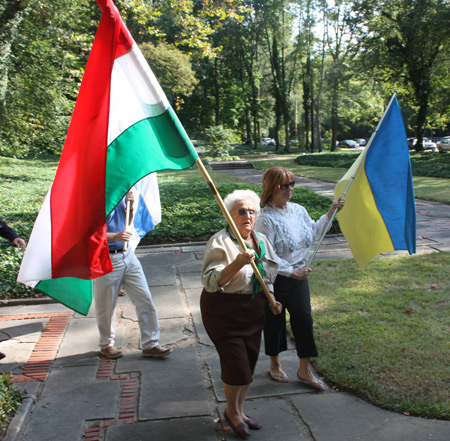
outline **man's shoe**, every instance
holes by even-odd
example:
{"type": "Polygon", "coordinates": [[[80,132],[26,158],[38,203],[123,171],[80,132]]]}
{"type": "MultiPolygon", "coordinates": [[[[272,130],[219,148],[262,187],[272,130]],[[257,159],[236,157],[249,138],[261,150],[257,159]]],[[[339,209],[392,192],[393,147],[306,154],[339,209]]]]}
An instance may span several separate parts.
{"type": "Polygon", "coordinates": [[[149,357],[162,358],[170,354],[173,350],[170,348],[157,345],[157,346],[154,347],[150,349],[143,349],[142,352],[142,356],[145,357],[149,357]]]}
{"type": "Polygon", "coordinates": [[[116,359],[122,357],[123,353],[119,350],[113,346],[109,346],[105,348],[100,350],[100,354],[110,359],[116,359]]]}

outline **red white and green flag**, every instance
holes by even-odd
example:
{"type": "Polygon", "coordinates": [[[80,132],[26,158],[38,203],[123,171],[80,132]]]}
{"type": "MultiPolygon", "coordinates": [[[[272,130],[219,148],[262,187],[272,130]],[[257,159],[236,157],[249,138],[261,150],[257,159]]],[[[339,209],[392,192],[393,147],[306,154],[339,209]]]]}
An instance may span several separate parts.
{"type": "MultiPolygon", "coordinates": [[[[81,314],[88,314],[92,299],[92,280],[112,271],[106,236],[106,218],[133,185],[139,191],[142,179],[147,180],[151,173],[164,169],[178,170],[188,168],[197,161],[197,153],[146,61],[129,32],[112,0],[97,0],[103,13],[88,61],[54,181],[37,218],[22,263],[17,281],[35,287],[81,314]]],[[[154,217],[150,224],[155,225],[158,221],[158,201],[150,200],[147,216],[154,217]]],[[[151,184],[146,183],[143,187],[148,197],[151,184]]]]}

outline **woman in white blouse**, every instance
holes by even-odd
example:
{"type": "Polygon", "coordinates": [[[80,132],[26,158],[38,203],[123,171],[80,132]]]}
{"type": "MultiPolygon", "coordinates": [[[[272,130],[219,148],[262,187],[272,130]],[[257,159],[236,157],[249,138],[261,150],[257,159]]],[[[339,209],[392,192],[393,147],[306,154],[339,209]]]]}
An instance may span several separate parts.
{"type": "MultiPolygon", "coordinates": [[[[253,231],[253,227],[256,215],[259,210],[259,196],[251,190],[236,190],[225,198],[224,202],[241,236],[247,245],[247,250],[243,252],[232,231],[227,227],[211,237],[204,250],[202,273],[202,283],[204,287],[200,302],[203,323],[219,354],[221,365],[221,372],[227,404],[224,414],[226,420],[231,427],[242,439],[250,435],[249,429],[259,429],[262,425],[256,420],[246,415],[244,411],[244,403],[258,357],[259,353],[267,299],[254,275],[250,263],[254,260],[270,292],[273,292],[273,283],[276,278],[278,269],[277,259],[269,242],[264,236],[253,231]]],[[[273,313],[281,313],[281,306],[277,301],[273,313]]]]}
{"type": "Polygon", "coordinates": [[[311,270],[306,265],[312,243],[321,236],[336,208],[340,210],[344,204],[343,197],[332,203],[329,211],[316,222],[312,220],[303,206],[290,202],[295,184],[295,175],[283,167],[272,167],[263,174],[263,186],[261,200],[262,210],[255,222],[255,230],[264,234],[271,242],[278,258],[279,272],[274,287],[275,298],[283,305],[282,313],[276,316],[267,314],[264,329],[265,352],[271,359],[269,374],[274,381],[289,382],[288,377],[282,368],[279,356],[280,352],[287,350],[287,343],[285,310],[289,310],[291,327],[294,336],[297,354],[300,361],[297,378],[318,390],[324,390],[328,388],[321,379],[316,377],[310,368],[310,358],[318,355],[314,339],[308,279],[311,270]]]}

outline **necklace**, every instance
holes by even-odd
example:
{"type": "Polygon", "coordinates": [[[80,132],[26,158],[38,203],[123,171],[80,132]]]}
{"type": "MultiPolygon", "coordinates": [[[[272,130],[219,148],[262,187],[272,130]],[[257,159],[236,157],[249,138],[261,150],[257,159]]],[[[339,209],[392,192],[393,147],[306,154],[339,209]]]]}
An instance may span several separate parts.
{"type": "Polygon", "coordinates": [[[276,205],[272,203],[270,203],[270,207],[276,212],[283,216],[290,216],[291,212],[289,208],[289,207],[284,208],[286,209],[281,208],[276,205]]]}

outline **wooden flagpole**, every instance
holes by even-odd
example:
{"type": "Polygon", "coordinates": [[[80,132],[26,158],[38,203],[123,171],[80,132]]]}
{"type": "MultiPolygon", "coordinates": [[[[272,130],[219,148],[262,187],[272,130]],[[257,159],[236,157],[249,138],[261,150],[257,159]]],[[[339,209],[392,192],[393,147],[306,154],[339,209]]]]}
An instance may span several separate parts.
{"type": "MultiPolygon", "coordinates": [[[[229,225],[237,239],[243,251],[247,250],[245,243],[240,234],[231,216],[223,202],[223,201],[207,171],[199,157],[196,162],[196,163],[201,172],[218,204],[226,219],[229,225]]],[[[251,264],[253,270],[258,280],[272,307],[274,308],[276,307],[276,303],[273,297],[269,291],[254,261],[252,261],[251,264]]]]}
{"type": "MultiPolygon", "coordinates": [[[[375,130],[372,134],[364,151],[362,155],[366,156],[372,142],[375,136],[378,131],[380,126],[384,119],[398,91],[395,91],[392,96],[388,105],[387,105],[383,115],[378,124],[375,130]]],[[[308,261],[306,266],[309,267],[314,259],[321,244],[324,238],[326,233],[330,227],[337,212],[337,207],[335,209],[332,216],[323,232],[321,237],[314,251],[310,257],[308,261]]],[[[351,177],[342,195],[341,196],[345,197],[363,161],[361,160],[357,168],[351,177]]]]}
{"type": "MultiPolygon", "coordinates": [[[[125,230],[127,230],[129,225],[130,218],[131,204],[130,200],[127,200],[126,204],[125,223],[125,230]]],[[[127,250],[128,242],[129,241],[124,241],[123,250],[124,251],[126,251],[127,250]]]]}

